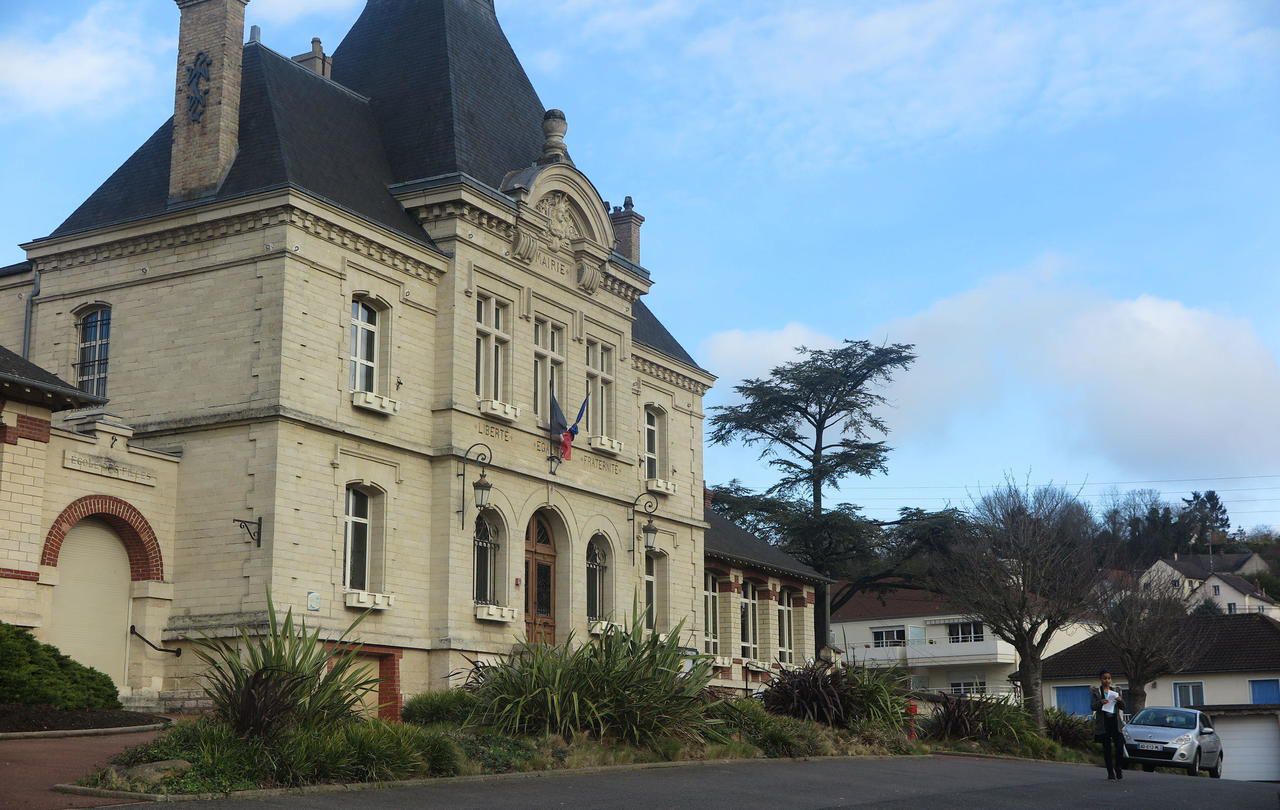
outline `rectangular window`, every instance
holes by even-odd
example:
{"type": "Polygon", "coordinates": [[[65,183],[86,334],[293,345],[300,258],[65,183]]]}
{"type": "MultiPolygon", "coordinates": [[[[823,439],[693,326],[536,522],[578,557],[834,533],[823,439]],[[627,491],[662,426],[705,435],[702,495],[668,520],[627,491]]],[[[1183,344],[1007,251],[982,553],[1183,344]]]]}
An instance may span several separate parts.
{"type": "Polygon", "coordinates": [[[655,408],[645,408],[644,445],[644,455],[645,475],[646,479],[661,479],[666,477],[661,463],[662,453],[662,429],[663,415],[655,408]]]}
{"type": "Polygon", "coordinates": [[[378,312],[364,300],[356,299],[352,303],[350,346],[350,363],[349,386],[352,390],[372,393],[376,391],[378,342],[378,312]]]}
{"type": "Polygon", "coordinates": [[[487,294],[477,293],[476,301],[475,392],[478,398],[506,402],[509,397],[508,375],[510,336],[507,331],[509,320],[509,303],[487,294]]]}
{"type": "Polygon", "coordinates": [[[1203,682],[1174,682],[1173,686],[1175,707],[1182,708],[1204,704],[1203,682]]]}
{"type": "Polygon", "coordinates": [[[959,695],[981,695],[986,693],[986,681],[984,676],[966,673],[958,675],[951,675],[948,681],[950,694],[959,695]]]}
{"type": "Polygon", "coordinates": [[[1077,716],[1090,716],[1093,712],[1091,705],[1091,686],[1062,686],[1054,688],[1057,708],[1066,713],[1077,716]]]}
{"type": "Polygon", "coordinates": [[[1237,604],[1233,602],[1227,604],[1227,614],[1232,615],[1238,613],[1237,604]]]}
{"type": "Polygon", "coordinates": [[[783,590],[778,595],[777,613],[778,633],[778,660],[783,663],[794,663],[794,637],[792,595],[790,591],[783,590]]]}
{"type": "Polygon", "coordinates": [[[645,624],[647,630],[652,631],[656,628],[657,596],[656,565],[656,557],[649,552],[645,557],[645,624]]]}
{"type": "Polygon", "coordinates": [[[612,346],[590,339],[586,343],[587,366],[586,371],[586,389],[589,399],[585,426],[588,435],[603,436],[611,436],[613,432],[612,416],[613,408],[613,366],[614,350],[612,346]]]}
{"type": "Polygon", "coordinates": [[[1271,705],[1280,704],[1280,679],[1264,679],[1260,680],[1250,680],[1250,703],[1255,704],[1266,704],[1271,705]]]}
{"type": "Polygon", "coordinates": [[[90,394],[106,397],[111,325],[111,310],[106,307],[99,307],[83,314],[80,321],[78,344],[78,361],[76,365],[77,384],[80,389],[90,394]]]}
{"type": "Polygon", "coordinates": [[[743,658],[755,660],[759,654],[759,599],[757,586],[749,582],[744,582],[742,586],[740,606],[741,632],[741,654],[743,658]]]}
{"type": "Polygon", "coordinates": [[[906,632],[905,627],[900,626],[893,627],[873,628],[873,647],[901,647],[906,645],[906,632]]]}
{"type": "Polygon", "coordinates": [[[553,395],[559,402],[563,397],[564,351],[564,327],[541,317],[534,319],[534,388],[533,392],[535,413],[544,420],[550,419],[550,400],[553,395]]]}
{"type": "Polygon", "coordinates": [[[948,624],[948,630],[949,644],[980,642],[984,640],[984,630],[982,622],[961,622],[948,624]]]}
{"type": "Polygon", "coordinates": [[[718,578],[714,573],[708,572],[704,574],[704,621],[705,625],[704,638],[704,653],[711,655],[719,655],[719,603],[718,578]]]}
{"type": "Polygon", "coordinates": [[[1213,587],[1213,594],[1216,596],[1221,595],[1221,590],[1220,586],[1215,584],[1213,587]]]}
{"type": "Polygon", "coordinates": [[[344,583],[347,588],[353,590],[368,590],[369,578],[370,496],[355,487],[348,487],[346,494],[344,559],[344,583]]]}
{"type": "Polygon", "coordinates": [[[927,691],[929,687],[929,679],[927,675],[910,675],[909,688],[913,691],[927,691]]]}

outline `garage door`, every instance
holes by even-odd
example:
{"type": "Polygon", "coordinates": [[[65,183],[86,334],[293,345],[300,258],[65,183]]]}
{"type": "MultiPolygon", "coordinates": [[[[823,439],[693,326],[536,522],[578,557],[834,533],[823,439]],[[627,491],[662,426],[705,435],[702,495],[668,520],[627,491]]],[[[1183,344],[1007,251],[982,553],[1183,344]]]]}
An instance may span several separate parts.
{"type": "Polygon", "coordinates": [[[1280,781],[1280,721],[1274,716],[1253,716],[1231,717],[1221,716],[1214,718],[1214,727],[1221,738],[1225,757],[1223,778],[1238,780],[1263,781],[1280,781]]]}
{"type": "Polygon", "coordinates": [[[104,523],[90,519],[76,524],[66,535],[58,559],[58,583],[53,589],[52,616],[45,640],[76,661],[105,673],[120,687],[124,686],[130,614],[130,564],[124,545],[112,529],[104,523]]]}

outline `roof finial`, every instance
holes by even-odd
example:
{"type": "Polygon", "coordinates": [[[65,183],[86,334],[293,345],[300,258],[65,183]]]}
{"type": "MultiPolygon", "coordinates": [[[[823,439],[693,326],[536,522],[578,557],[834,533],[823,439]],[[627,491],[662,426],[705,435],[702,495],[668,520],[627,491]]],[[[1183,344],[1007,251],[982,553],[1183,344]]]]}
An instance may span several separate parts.
{"type": "Polygon", "coordinates": [[[552,109],[545,112],[542,126],[545,138],[541,163],[564,162],[573,164],[568,155],[564,137],[567,131],[567,121],[564,113],[557,109],[552,109]]]}

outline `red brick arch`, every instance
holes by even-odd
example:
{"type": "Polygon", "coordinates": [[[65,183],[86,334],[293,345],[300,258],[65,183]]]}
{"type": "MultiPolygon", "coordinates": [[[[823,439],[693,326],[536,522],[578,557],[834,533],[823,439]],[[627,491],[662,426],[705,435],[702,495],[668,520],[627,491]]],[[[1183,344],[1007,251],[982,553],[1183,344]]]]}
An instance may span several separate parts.
{"type": "Polygon", "coordinates": [[[70,529],[86,518],[97,518],[111,526],[124,543],[130,562],[132,581],[163,580],[163,565],[161,551],[154,532],[146,519],[138,509],[121,498],[105,495],[91,495],[82,497],[68,505],[55,520],[46,538],[41,559],[41,565],[56,566],[62,545],[70,529]]]}

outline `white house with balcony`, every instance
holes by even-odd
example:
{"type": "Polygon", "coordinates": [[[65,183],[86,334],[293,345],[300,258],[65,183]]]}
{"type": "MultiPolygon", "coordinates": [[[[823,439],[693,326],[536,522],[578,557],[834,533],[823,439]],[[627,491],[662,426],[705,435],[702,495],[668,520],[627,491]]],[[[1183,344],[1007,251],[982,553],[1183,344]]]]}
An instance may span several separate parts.
{"type": "MultiPolygon", "coordinates": [[[[949,605],[944,597],[929,592],[897,589],[884,593],[859,593],[832,614],[832,628],[835,644],[843,649],[847,664],[901,668],[909,676],[912,689],[963,694],[1011,694],[1017,689],[1011,677],[1017,673],[1018,657],[1013,647],[989,632],[982,622],[949,605]]],[[[1050,642],[1046,655],[1070,646],[1090,635],[1086,628],[1079,627],[1060,632],[1050,642]]]]}

